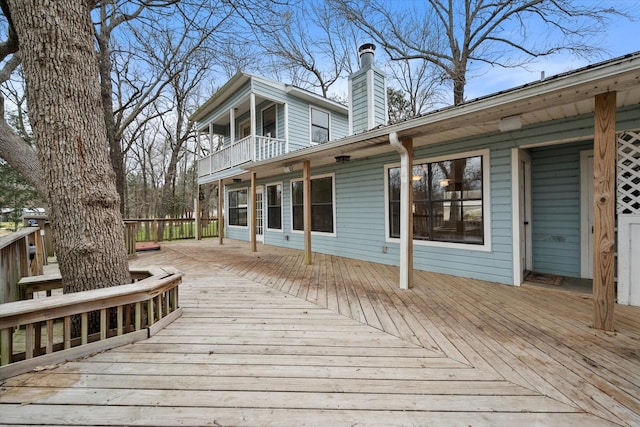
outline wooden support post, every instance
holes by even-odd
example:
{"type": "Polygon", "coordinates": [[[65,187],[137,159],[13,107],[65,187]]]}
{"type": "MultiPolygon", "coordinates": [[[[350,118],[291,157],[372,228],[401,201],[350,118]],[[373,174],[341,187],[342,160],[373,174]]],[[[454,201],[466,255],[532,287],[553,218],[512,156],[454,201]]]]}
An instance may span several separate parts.
{"type": "Polygon", "coordinates": [[[218,182],[218,210],[217,214],[218,218],[218,237],[219,245],[223,245],[224,233],[224,186],[223,181],[221,178],[218,182]]]}
{"type": "Polygon", "coordinates": [[[256,174],[257,173],[253,172],[251,174],[250,204],[251,208],[250,217],[250,244],[252,253],[257,251],[257,234],[256,236],[257,228],[257,220],[256,216],[257,212],[256,205],[256,195],[257,191],[256,174]]]}
{"type": "Polygon", "coordinates": [[[312,265],[311,228],[311,189],[310,166],[310,160],[305,160],[303,164],[303,218],[304,240],[304,261],[305,265],[312,265]]]}
{"type": "Polygon", "coordinates": [[[616,150],[616,92],[609,92],[595,96],[594,137],[594,237],[593,288],[594,328],[609,331],[614,331],[614,307],[615,303],[614,280],[615,230],[615,198],[616,150]]]}
{"type": "Polygon", "coordinates": [[[201,208],[200,191],[200,187],[198,184],[196,195],[194,202],[194,207],[195,213],[194,211],[195,227],[195,240],[202,240],[202,221],[201,208]]]}

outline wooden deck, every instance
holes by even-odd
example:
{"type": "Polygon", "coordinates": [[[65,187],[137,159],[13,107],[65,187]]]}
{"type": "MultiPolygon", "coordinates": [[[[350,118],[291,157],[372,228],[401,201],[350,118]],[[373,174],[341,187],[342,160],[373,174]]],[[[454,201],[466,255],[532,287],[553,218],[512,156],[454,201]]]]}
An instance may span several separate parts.
{"type": "Polygon", "coordinates": [[[171,265],[186,273],[179,294],[184,316],[149,340],[13,378],[0,385],[0,424],[97,425],[482,425],[640,425],[640,309],[616,306],[616,334],[591,330],[592,300],[584,295],[531,287],[517,288],[439,274],[416,272],[415,287],[407,292],[397,289],[397,268],[314,253],[314,265],[304,266],[302,252],[262,246],[252,254],[246,242],[226,241],[222,247],[212,240],[164,243],[161,251],[142,254],[131,263],[135,266],[171,265]]]}

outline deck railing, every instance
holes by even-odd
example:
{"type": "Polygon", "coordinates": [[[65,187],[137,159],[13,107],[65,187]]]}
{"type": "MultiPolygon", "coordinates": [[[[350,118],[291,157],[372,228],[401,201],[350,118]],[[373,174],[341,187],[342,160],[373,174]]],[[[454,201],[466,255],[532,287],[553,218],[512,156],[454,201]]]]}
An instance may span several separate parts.
{"type": "Polygon", "coordinates": [[[172,268],[149,268],[143,271],[132,271],[132,277],[147,277],[130,284],[42,298],[13,302],[0,305],[0,379],[26,372],[39,366],[55,364],[67,359],[82,357],[89,354],[148,338],[181,315],[181,311],[178,305],[178,289],[183,274],[172,268]]]}
{"type": "Polygon", "coordinates": [[[198,167],[198,172],[200,177],[210,175],[220,171],[234,167],[250,161],[257,161],[269,159],[286,153],[286,141],[283,139],[250,135],[234,143],[199,160],[198,167]]]}
{"type": "Polygon", "coordinates": [[[11,302],[18,300],[20,295],[17,285],[18,281],[23,277],[43,274],[43,241],[41,237],[39,227],[28,227],[0,238],[0,304],[11,302]]]}
{"type": "MultiPolygon", "coordinates": [[[[195,239],[196,235],[196,222],[194,218],[167,218],[163,219],[143,219],[127,220],[127,223],[131,224],[135,223],[135,241],[140,242],[158,242],[185,239],[195,239]]],[[[201,236],[204,238],[218,236],[218,219],[207,219],[203,218],[200,222],[201,226],[201,236]]]]}

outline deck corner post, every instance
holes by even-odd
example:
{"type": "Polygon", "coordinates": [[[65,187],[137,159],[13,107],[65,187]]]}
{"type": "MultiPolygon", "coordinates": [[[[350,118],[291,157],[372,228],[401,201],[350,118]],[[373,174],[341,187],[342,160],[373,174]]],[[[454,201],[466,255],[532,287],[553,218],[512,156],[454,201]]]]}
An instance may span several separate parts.
{"type": "Polygon", "coordinates": [[[614,331],[614,317],[615,295],[614,288],[615,224],[616,136],[616,92],[608,92],[595,96],[594,134],[594,222],[593,299],[593,328],[608,331],[614,331]]]}

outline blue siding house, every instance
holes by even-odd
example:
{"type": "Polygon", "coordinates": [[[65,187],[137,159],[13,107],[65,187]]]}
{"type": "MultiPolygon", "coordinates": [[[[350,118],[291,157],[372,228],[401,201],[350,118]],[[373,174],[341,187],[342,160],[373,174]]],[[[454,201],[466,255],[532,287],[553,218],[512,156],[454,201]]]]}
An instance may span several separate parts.
{"type": "Polygon", "coordinates": [[[609,293],[615,288],[618,303],[640,305],[640,162],[640,53],[632,54],[396,123],[387,124],[384,73],[374,65],[374,45],[364,45],[360,51],[361,68],[349,78],[349,108],[304,91],[240,72],[193,115],[202,147],[209,153],[200,160],[199,183],[218,182],[224,193],[225,237],[272,245],[303,249],[312,263],[312,251],[400,266],[399,287],[410,288],[413,268],[519,286],[529,271],[567,277],[594,278],[594,299],[602,286],[609,293]],[[617,246],[617,270],[612,267],[617,246]]]}

